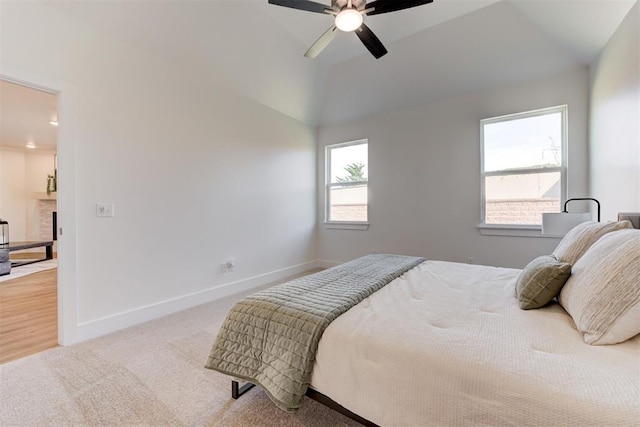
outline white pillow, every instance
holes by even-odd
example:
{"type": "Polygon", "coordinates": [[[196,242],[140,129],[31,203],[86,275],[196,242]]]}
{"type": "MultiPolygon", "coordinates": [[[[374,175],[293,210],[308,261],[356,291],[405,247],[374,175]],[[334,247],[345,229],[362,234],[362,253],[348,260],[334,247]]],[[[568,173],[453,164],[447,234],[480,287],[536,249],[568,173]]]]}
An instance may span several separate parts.
{"type": "Polygon", "coordinates": [[[559,261],[573,265],[589,248],[593,244],[605,234],[623,229],[632,229],[632,224],[628,221],[623,221],[603,223],[593,221],[589,221],[578,225],[569,231],[561,241],[553,252],[553,256],[559,261]]]}
{"type": "Polygon", "coordinates": [[[572,274],[560,292],[558,300],[573,319],[579,331],[583,333],[585,342],[594,345],[613,344],[622,342],[640,333],[640,230],[630,229],[608,233],[591,246],[572,268],[572,274]]]}

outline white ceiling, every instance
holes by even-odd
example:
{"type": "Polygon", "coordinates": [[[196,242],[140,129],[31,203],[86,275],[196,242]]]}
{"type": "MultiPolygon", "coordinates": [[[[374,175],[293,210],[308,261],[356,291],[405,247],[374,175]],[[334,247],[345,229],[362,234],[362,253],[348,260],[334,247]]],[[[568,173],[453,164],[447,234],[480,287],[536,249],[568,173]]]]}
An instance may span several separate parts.
{"type": "Polygon", "coordinates": [[[28,142],[34,142],[37,151],[55,151],[57,144],[57,128],[49,123],[52,119],[57,118],[57,97],[49,93],[0,80],[0,146],[9,147],[23,150],[28,142]]]}
{"type": "MultiPolygon", "coordinates": [[[[207,69],[223,83],[252,99],[309,124],[332,124],[353,120],[366,115],[422,104],[498,85],[543,77],[592,62],[637,0],[436,0],[431,4],[397,12],[365,18],[367,23],[390,51],[383,59],[375,60],[353,34],[342,33],[314,60],[303,57],[304,51],[331,25],[331,17],[271,5],[265,0],[142,0],[135,1],[69,0],[45,0],[47,5],[118,39],[171,60],[207,69]]],[[[315,0],[329,5],[330,0],[315,0]]]]}
{"type": "MultiPolygon", "coordinates": [[[[495,3],[500,0],[435,0],[432,4],[387,14],[376,15],[369,17],[365,16],[365,23],[372,29],[385,45],[413,34],[495,3]]],[[[265,9],[271,18],[300,43],[300,55],[333,24],[333,17],[326,15],[303,12],[288,8],[273,6],[269,6],[265,9]]],[[[316,59],[330,65],[335,65],[360,55],[370,55],[366,49],[354,34],[339,32],[337,39],[316,59]]],[[[322,3],[322,0],[314,0],[322,3]]],[[[329,4],[329,0],[323,2],[329,4]]],[[[266,4],[267,0],[261,2],[266,4]]]]}

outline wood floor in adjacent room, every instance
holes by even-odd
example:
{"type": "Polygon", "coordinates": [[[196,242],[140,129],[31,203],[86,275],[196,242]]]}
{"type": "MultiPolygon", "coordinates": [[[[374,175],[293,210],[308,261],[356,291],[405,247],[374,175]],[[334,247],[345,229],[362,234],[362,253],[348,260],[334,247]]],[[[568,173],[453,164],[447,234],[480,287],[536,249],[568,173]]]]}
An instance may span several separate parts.
{"type": "Polygon", "coordinates": [[[58,345],[57,280],[57,269],[51,269],[0,283],[0,364],[24,357],[58,345]]]}

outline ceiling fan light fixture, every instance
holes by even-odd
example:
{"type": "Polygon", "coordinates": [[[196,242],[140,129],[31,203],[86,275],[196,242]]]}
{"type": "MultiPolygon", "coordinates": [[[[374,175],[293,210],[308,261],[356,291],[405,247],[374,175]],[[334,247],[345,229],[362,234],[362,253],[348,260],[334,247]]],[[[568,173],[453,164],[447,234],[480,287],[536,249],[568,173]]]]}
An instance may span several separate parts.
{"type": "Polygon", "coordinates": [[[361,13],[355,9],[351,8],[348,8],[343,10],[336,16],[335,20],[335,24],[337,28],[344,32],[350,32],[354,31],[360,27],[363,23],[363,17],[361,13]]]}
{"type": "Polygon", "coordinates": [[[269,4],[326,15],[334,16],[334,23],[307,51],[304,56],[310,58],[315,58],[334,38],[338,30],[345,32],[353,32],[376,60],[387,54],[387,50],[379,39],[364,22],[364,15],[370,16],[408,9],[433,2],[433,0],[332,0],[329,8],[326,2],[320,3],[315,0],[268,0],[269,4]]]}

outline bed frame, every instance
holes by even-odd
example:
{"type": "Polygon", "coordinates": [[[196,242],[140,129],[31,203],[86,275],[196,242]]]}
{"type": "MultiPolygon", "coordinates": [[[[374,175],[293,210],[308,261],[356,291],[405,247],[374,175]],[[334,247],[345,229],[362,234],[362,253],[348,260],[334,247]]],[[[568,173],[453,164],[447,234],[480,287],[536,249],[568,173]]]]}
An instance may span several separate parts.
{"type": "MultiPolygon", "coordinates": [[[[378,427],[376,424],[348,410],[330,398],[308,386],[306,393],[306,396],[340,413],[351,419],[352,419],[367,427],[378,427]]],[[[256,385],[252,383],[247,383],[242,386],[240,386],[238,381],[232,380],[231,387],[231,395],[233,399],[237,399],[243,395],[256,385]]]]}

